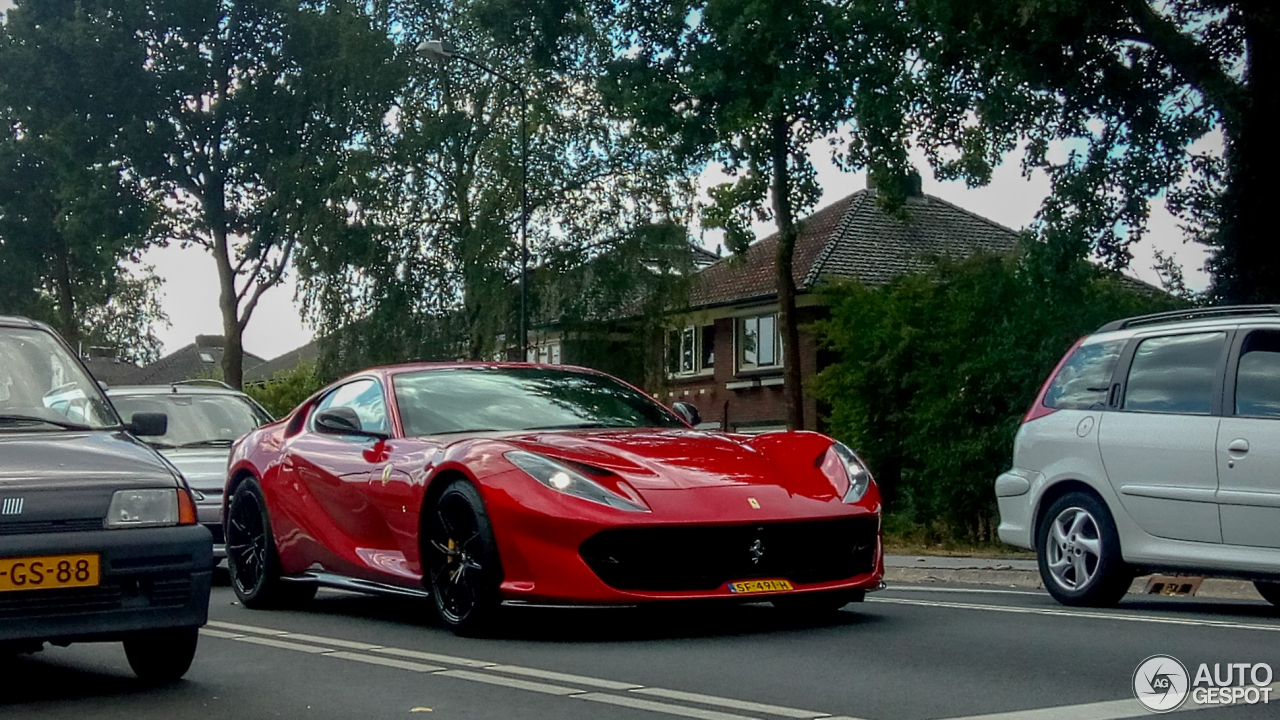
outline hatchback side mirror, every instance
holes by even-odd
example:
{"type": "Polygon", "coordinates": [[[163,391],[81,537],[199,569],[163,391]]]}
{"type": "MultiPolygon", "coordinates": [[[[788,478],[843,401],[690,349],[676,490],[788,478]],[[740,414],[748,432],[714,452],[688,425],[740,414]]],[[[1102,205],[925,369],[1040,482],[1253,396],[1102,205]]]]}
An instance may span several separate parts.
{"type": "Polygon", "coordinates": [[[136,436],[143,437],[163,436],[167,433],[168,419],[166,413],[139,412],[132,415],[124,429],[136,436]]]}
{"type": "Polygon", "coordinates": [[[693,404],[685,402],[676,402],[672,404],[672,410],[683,420],[691,426],[696,426],[702,422],[699,411],[693,404]]]}

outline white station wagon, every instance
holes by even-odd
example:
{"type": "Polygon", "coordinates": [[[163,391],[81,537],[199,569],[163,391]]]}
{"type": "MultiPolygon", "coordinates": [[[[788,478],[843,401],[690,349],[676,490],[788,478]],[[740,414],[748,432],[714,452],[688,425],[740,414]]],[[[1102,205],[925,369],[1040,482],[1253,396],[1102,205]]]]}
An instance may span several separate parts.
{"type": "Polygon", "coordinates": [[[1037,550],[1043,583],[1052,596],[1066,605],[1109,605],[1120,601],[1136,573],[1155,570],[1249,579],[1269,602],[1280,605],[1280,306],[1230,306],[1163,313],[1112,322],[1076,343],[1062,359],[1030,408],[1016,437],[1012,468],[996,480],[1003,542],[1037,550]]]}

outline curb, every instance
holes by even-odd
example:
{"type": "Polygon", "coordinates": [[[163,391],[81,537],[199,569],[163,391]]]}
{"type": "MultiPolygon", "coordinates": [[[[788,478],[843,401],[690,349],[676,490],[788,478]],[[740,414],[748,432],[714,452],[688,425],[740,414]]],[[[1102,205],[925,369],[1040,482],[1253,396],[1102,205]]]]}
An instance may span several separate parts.
{"type": "MultiPolygon", "coordinates": [[[[994,586],[1019,589],[1044,589],[1035,560],[1011,560],[971,558],[885,555],[885,582],[911,584],[961,584],[994,586]]],[[[1206,578],[1194,596],[1215,599],[1264,601],[1251,582],[1227,579],[1206,578]]],[[[1135,579],[1129,590],[1129,594],[1144,595],[1149,577],[1145,575],[1135,579]]]]}

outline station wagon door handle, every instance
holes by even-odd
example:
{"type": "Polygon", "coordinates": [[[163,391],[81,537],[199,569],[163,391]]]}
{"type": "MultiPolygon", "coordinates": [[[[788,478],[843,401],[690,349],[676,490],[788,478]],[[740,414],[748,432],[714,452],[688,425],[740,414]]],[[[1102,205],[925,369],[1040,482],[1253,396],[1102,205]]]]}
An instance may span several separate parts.
{"type": "Polygon", "coordinates": [[[1234,439],[1227,447],[1228,452],[1232,454],[1241,455],[1246,454],[1249,450],[1249,443],[1244,439],[1234,439]]]}

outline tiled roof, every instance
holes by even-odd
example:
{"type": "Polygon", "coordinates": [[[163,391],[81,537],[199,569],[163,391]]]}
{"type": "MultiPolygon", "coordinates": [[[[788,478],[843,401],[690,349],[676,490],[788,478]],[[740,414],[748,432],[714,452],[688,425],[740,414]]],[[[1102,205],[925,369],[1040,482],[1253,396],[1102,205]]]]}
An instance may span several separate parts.
{"type": "Polygon", "coordinates": [[[110,386],[126,385],[135,384],[143,368],[114,358],[106,357],[89,357],[82,360],[94,379],[110,386]]]}
{"type": "MultiPolygon", "coordinates": [[[[1017,232],[937,198],[928,195],[909,198],[903,210],[908,215],[905,222],[885,212],[877,201],[876,190],[861,190],[805,218],[794,250],[793,273],[798,291],[812,290],[822,277],[856,278],[867,284],[882,284],[899,275],[927,269],[930,256],[961,258],[979,251],[1010,253],[1017,245],[1017,232]]],[[[691,297],[692,308],[776,295],[775,264],[777,233],[754,243],[742,257],[725,259],[702,271],[691,297]]]]}
{"type": "Polygon", "coordinates": [[[319,357],[319,348],[316,342],[312,341],[300,347],[290,351],[245,371],[243,379],[245,383],[262,383],[274,378],[277,373],[294,369],[304,362],[315,362],[319,357]]]}
{"type": "MultiPolygon", "coordinates": [[[[213,377],[220,371],[223,354],[222,339],[217,336],[203,336],[197,336],[197,342],[188,345],[140,369],[132,382],[136,384],[167,384],[184,380],[213,377]]],[[[247,352],[243,355],[243,368],[246,373],[252,368],[265,362],[262,358],[247,352]]]]}

